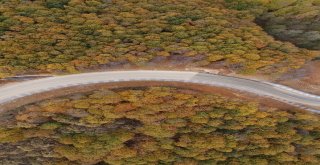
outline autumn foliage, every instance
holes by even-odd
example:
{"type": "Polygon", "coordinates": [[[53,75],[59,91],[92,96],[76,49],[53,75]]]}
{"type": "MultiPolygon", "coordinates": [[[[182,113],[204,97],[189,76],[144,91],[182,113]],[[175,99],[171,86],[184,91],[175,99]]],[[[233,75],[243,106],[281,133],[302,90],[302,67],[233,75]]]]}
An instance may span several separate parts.
{"type": "Polygon", "coordinates": [[[131,164],[174,164],[178,165],[193,164],[207,165],[216,164],[250,164],[254,165],[273,164],[320,164],[320,119],[317,115],[299,112],[294,110],[288,110],[262,107],[257,104],[210,94],[206,94],[187,89],[181,89],[170,87],[153,87],[139,88],[105,89],[79,94],[75,94],[43,101],[35,103],[13,110],[9,114],[0,116],[1,121],[7,121],[0,127],[0,162],[4,164],[131,164]]]}
{"type": "Polygon", "coordinates": [[[309,51],[298,48],[289,43],[276,41],[265,33],[261,28],[254,23],[255,15],[249,12],[227,9],[224,2],[220,0],[172,0],[168,1],[160,0],[141,1],[137,0],[27,0],[20,1],[16,0],[0,1],[0,78],[17,74],[47,72],[63,72],[74,73],[91,69],[102,69],[120,67],[134,67],[155,66],[164,64],[178,66],[206,67],[221,66],[239,73],[254,73],[258,72],[266,74],[275,73],[282,73],[293,68],[298,68],[314,57],[309,51]]]}
{"type": "Polygon", "coordinates": [[[278,39],[291,42],[300,47],[308,48],[309,49],[320,50],[320,29],[319,31],[320,23],[319,21],[320,17],[320,0],[225,0],[229,8],[240,10],[248,10],[256,14],[257,16],[256,22],[261,25],[267,32],[278,39]]]}

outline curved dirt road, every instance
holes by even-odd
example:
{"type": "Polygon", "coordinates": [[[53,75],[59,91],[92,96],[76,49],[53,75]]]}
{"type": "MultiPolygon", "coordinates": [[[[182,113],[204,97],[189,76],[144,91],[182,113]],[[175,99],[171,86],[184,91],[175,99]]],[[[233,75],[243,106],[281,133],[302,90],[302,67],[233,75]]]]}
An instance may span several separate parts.
{"type": "MultiPolygon", "coordinates": [[[[185,82],[203,84],[207,85],[225,87],[252,93],[263,96],[265,96],[297,106],[314,107],[320,107],[320,96],[313,95],[292,89],[281,85],[240,78],[204,73],[181,71],[163,71],[141,70],[136,71],[118,71],[98,72],[78,74],[62,76],[58,76],[27,81],[6,86],[0,87],[0,105],[15,100],[15,99],[41,92],[48,91],[60,88],[87,84],[112,82],[131,81],[166,81],[185,82]]],[[[320,108],[319,110],[308,108],[305,109],[316,113],[320,113],[320,108]]]]}

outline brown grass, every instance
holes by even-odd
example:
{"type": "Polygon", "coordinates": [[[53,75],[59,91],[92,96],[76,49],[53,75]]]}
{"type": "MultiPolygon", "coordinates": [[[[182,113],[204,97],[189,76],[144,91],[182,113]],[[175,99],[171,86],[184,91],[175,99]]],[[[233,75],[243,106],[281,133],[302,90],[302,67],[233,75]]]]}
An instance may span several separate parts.
{"type": "Polygon", "coordinates": [[[319,61],[314,61],[307,63],[304,67],[293,72],[289,73],[285,75],[276,82],[278,83],[298,89],[304,91],[315,94],[320,95],[320,61],[318,60],[319,61]]]}

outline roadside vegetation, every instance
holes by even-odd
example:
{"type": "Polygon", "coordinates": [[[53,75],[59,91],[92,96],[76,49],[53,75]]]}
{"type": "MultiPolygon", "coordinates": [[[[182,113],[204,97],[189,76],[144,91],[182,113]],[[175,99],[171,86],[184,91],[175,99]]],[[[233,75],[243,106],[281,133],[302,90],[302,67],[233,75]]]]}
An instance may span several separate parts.
{"type": "MultiPolygon", "coordinates": [[[[135,0],[118,0],[114,1],[108,0],[31,0],[15,1],[0,1],[0,78],[18,74],[46,72],[51,73],[63,72],[74,73],[87,70],[127,67],[138,67],[164,65],[171,62],[174,66],[193,67],[205,67],[209,68],[219,66],[238,73],[249,74],[259,73],[266,74],[275,74],[284,73],[289,70],[301,67],[306,61],[311,60],[314,56],[310,51],[298,48],[289,43],[276,41],[255,24],[255,14],[251,12],[234,10],[244,8],[237,4],[233,7],[226,8],[224,0],[174,0],[170,1],[156,0],[145,1],[135,0]]],[[[228,0],[232,4],[236,2],[228,0]]]]}
{"type": "Polygon", "coordinates": [[[11,111],[7,114],[0,117],[1,126],[0,131],[0,163],[5,164],[112,164],[172,164],[181,165],[244,164],[260,165],[275,164],[320,164],[320,116],[297,111],[262,107],[256,103],[226,98],[218,95],[201,93],[194,90],[170,87],[140,87],[135,88],[103,89],[85,93],[75,94],[34,103],[11,111]]]}

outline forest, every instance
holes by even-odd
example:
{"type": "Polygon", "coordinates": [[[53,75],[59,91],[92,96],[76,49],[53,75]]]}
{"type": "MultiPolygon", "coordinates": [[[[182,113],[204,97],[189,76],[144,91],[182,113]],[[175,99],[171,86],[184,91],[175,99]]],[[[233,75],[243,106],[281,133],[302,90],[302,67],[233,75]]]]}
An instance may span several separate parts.
{"type": "Polygon", "coordinates": [[[320,50],[320,1],[318,0],[225,0],[230,8],[240,10],[250,10],[257,15],[256,22],[262,26],[267,32],[274,36],[278,39],[291,42],[300,47],[316,50],[320,50]]]}
{"type": "Polygon", "coordinates": [[[297,47],[290,43],[276,40],[255,23],[257,13],[265,7],[261,4],[269,0],[261,0],[255,1],[247,0],[187,0],[83,0],[12,0],[8,1],[0,1],[0,78],[20,74],[53,73],[74,73],[92,70],[129,67],[136,68],[142,68],[148,66],[167,66],[171,64],[176,67],[203,67],[210,68],[216,66],[224,67],[234,72],[244,74],[281,74],[293,69],[299,68],[308,61],[314,58],[315,54],[311,51],[297,47]],[[250,9],[255,9],[253,13],[250,9]]]}
{"type": "MultiPolygon", "coordinates": [[[[211,68],[222,67],[234,73],[249,75],[255,74],[276,76],[301,67],[310,60],[319,58],[314,50],[320,50],[320,0],[0,0],[0,79],[16,75],[45,73],[52,74],[64,74],[99,70],[156,67],[211,68]]],[[[0,165],[42,164],[51,165],[203,165],[283,165],[318,165],[320,161],[320,116],[293,107],[278,108],[244,100],[222,96],[216,93],[206,93],[184,87],[156,86],[144,87],[103,88],[82,93],[76,93],[35,102],[4,112],[0,116],[0,165]]]]}
{"type": "Polygon", "coordinates": [[[207,165],[239,164],[254,165],[280,164],[315,165],[320,163],[320,115],[310,114],[294,109],[280,109],[262,106],[255,102],[247,102],[243,100],[233,99],[214,94],[203,93],[195,90],[166,86],[168,87],[145,87],[106,89],[102,89],[84,93],[77,93],[66,96],[36,102],[13,110],[0,116],[0,164],[42,164],[63,165],[92,164],[101,165],[105,164],[116,165],[144,164],[207,165]]]}

